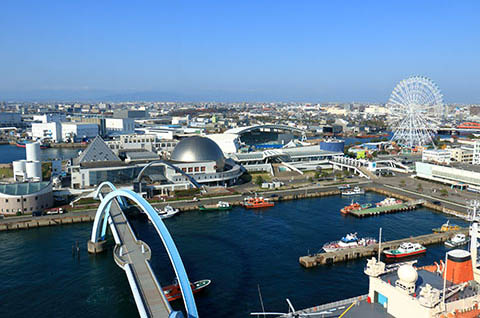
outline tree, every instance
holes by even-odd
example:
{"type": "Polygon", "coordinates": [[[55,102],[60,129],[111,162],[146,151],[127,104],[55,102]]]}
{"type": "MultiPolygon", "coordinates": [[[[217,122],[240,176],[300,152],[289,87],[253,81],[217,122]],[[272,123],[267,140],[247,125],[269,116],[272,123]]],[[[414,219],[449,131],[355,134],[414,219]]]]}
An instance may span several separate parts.
{"type": "Polygon", "coordinates": [[[423,187],[420,182],[417,186],[417,191],[422,192],[423,191],[423,187]]]}
{"type": "Polygon", "coordinates": [[[308,180],[311,184],[313,182],[313,178],[310,176],[309,175],[308,180]]]}
{"type": "Polygon", "coordinates": [[[259,175],[259,176],[256,177],[255,182],[256,185],[261,186],[264,182],[264,181],[263,177],[259,175]]]}
{"type": "Polygon", "coordinates": [[[402,179],[400,182],[400,186],[403,187],[405,187],[406,183],[405,180],[402,179]]]}
{"type": "Polygon", "coordinates": [[[318,180],[320,176],[320,172],[318,171],[316,171],[314,175],[314,178],[318,180]]]}
{"type": "Polygon", "coordinates": [[[441,196],[445,197],[446,196],[448,195],[448,191],[445,189],[441,189],[440,192],[441,196]]]}

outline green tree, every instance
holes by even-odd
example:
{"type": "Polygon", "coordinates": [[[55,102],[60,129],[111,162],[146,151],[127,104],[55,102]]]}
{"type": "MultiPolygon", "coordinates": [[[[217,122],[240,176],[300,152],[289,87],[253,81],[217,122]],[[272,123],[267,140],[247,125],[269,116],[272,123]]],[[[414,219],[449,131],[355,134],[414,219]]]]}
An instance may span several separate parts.
{"type": "Polygon", "coordinates": [[[402,179],[400,182],[400,186],[403,187],[405,187],[406,183],[405,180],[402,179]]]}
{"type": "Polygon", "coordinates": [[[445,189],[441,189],[440,192],[441,196],[445,197],[446,196],[448,195],[448,191],[445,189]]]}
{"type": "Polygon", "coordinates": [[[257,176],[255,179],[255,184],[259,186],[261,186],[264,182],[264,180],[262,176],[257,176]]]}

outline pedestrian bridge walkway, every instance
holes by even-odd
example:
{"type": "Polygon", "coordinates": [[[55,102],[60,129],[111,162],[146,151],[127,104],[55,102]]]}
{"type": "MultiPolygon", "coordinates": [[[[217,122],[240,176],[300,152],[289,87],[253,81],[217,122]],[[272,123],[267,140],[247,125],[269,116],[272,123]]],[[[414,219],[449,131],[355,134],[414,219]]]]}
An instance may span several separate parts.
{"type": "Polygon", "coordinates": [[[108,226],[111,231],[116,244],[113,252],[115,262],[125,271],[140,317],[178,318],[184,317],[181,312],[173,311],[165,297],[161,287],[150,265],[151,253],[150,247],[144,242],[137,239],[122,209],[126,207],[126,198],[136,203],[147,215],[156,229],[166,249],[176,274],[182,293],[188,318],[197,318],[198,315],[189,280],[177,249],[167,229],[157,214],[147,201],[134,192],[127,190],[118,190],[109,182],[99,185],[95,196],[101,200],[94,222],[91,238],[87,245],[90,253],[102,252],[105,248],[105,237],[108,226]]]}

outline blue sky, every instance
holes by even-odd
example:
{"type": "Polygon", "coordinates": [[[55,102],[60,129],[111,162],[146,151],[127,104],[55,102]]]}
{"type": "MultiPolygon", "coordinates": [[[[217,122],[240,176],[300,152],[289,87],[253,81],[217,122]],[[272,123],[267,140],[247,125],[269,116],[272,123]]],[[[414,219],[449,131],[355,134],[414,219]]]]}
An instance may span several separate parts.
{"type": "Polygon", "coordinates": [[[201,100],[364,101],[386,101],[396,82],[411,75],[424,75],[434,80],[442,90],[447,102],[480,102],[480,1],[258,1],[63,1],[40,1],[2,0],[0,4],[0,99],[34,96],[109,96],[147,93],[158,98],[201,100]]]}

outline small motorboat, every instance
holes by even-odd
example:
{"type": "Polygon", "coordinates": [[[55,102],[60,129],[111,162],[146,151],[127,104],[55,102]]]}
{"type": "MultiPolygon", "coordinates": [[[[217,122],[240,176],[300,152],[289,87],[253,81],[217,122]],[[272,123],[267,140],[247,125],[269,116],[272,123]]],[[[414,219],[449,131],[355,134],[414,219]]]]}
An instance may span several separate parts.
{"type": "Polygon", "coordinates": [[[451,231],[460,230],[460,226],[452,224],[452,226],[449,222],[449,219],[447,222],[443,224],[440,228],[435,228],[431,230],[435,233],[440,233],[447,232],[451,231]]]}
{"type": "MultiPolygon", "coordinates": [[[[175,280],[173,284],[163,287],[162,289],[167,300],[170,301],[176,300],[182,297],[182,295],[180,287],[177,280],[175,280]]],[[[197,281],[193,283],[190,283],[190,285],[194,294],[199,292],[209,285],[210,285],[211,281],[211,280],[206,279],[204,280],[197,281]]]]}
{"type": "Polygon", "coordinates": [[[224,211],[231,210],[232,208],[232,206],[227,202],[223,201],[219,201],[216,205],[201,205],[198,207],[200,211],[224,211]]]}
{"type": "Polygon", "coordinates": [[[342,196],[346,196],[357,195],[365,194],[365,191],[359,187],[357,186],[355,186],[353,190],[342,191],[342,196]]]}
{"type": "Polygon", "coordinates": [[[466,244],[470,241],[470,237],[468,237],[464,234],[460,233],[458,233],[450,239],[445,242],[445,246],[453,248],[458,247],[466,244]]]}
{"type": "Polygon", "coordinates": [[[388,258],[400,258],[417,255],[419,254],[426,253],[426,248],[422,245],[418,243],[406,242],[400,245],[397,249],[393,249],[384,251],[385,256],[388,258]]]}
{"type": "Polygon", "coordinates": [[[178,208],[173,208],[172,206],[168,205],[162,210],[155,208],[155,209],[160,218],[163,219],[169,218],[180,212],[178,208]]]}

